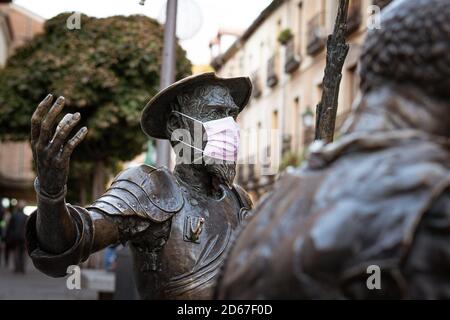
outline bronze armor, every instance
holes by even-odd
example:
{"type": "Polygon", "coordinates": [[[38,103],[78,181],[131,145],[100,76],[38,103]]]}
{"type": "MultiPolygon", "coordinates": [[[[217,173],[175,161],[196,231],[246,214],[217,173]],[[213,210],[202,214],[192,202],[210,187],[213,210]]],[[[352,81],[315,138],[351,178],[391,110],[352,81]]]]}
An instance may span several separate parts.
{"type": "Polygon", "coordinates": [[[158,169],[144,165],[126,170],[119,174],[104,195],[87,208],[67,205],[79,231],[76,243],[69,251],[60,255],[51,255],[40,250],[36,237],[35,226],[35,213],[31,216],[27,228],[29,252],[37,268],[51,276],[64,276],[67,266],[86,260],[89,255],[96,250],[95,237],[95,227],[101,219],[112,221],[117,226],[120,242],[129,242],[134,258],[134,271],[139,293],[143,299],[211,299],[216,280],[233,232],[244,219],[252,204],[245,192],[238,185],[231,188],[221,185],[223,193],[221,199],[215,199],[200,197],[196,199],[185,187],[180,185],[174,175],[165,168],[158,169]]]}

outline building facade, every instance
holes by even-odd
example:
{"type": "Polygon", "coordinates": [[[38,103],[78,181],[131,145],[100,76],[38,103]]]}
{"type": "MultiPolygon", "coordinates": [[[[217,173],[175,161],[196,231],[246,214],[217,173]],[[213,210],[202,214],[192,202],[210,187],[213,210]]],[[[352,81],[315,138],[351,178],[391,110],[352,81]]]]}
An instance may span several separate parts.
{"type": "MultiPolygon", "coordinates": [[[[248,106],[241,114],[238,121],[245,135],[251,136],[242,140],[240,153],[246,155],[239,166],[238,181],[256,198],[270,189],[277,173],[291,163],[296,165],[302,157],[305,148],[314,138],[315,109],[321,97],[326,54],[326,39],[333,29],[339,1],[335,0],[274,0],[259,16],[240,38],[225,52],[214,58],[211,64],[219,75],[226,77],[248,75],[252,78],[254,87],[253,96],[248,106]],[[270,139],[260,139],[261,133],[256,136],[249,133],[256,130],[265,135],[271,129],[272,135],[270,139]],[[261,140],[270,141],[269,145],[261,140]]],[[[351,0],[349,6],[347,40],[350,48],[343,70],[339,99],[339,104],[336,128],[339,129],[350,110],[358,91],[359,83],[357,68],[357,62],[368,24],[372,23],[375,14],[390,1],[351,0]]]]}
{"type": "MultiPolygon", "coordinates": [[[[32,154],[30,146],[28,142],[5,142],[0,141],[0,198],[4,197],[29,200],[31,202],[35,202],[35,196],[33,190],[33,180],[35,176],[32,166],[32,154]]],[[[43,31],[44,19],[25,9],[12,3],[7,4],[0,4],[0,69],[6,63],[8,56],[14,52],[14,49],[22,45],[31,39],[36,34],[43,31]]]]}
{"type": "Polygon", "coordinates": [[[12,30],[8,16],[0,11],[0,67],[2,67],[6,62],[9,55],[10,49],[12,45],[12,30]]]}

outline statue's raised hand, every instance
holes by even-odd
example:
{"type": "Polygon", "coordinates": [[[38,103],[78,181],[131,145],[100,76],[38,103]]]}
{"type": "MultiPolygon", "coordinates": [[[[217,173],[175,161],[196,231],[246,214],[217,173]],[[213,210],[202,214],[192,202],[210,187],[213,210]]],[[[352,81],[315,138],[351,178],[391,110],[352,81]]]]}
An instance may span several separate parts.
{"type": "Polygon", "coordinates": [[[55,129],[55,125],[56,119],[64,107],[64,97],[59,97],[52,106],[53,99],[52,95],[48,95],[38,106],[31,119],[31,144],[39,181],[40,189],[50,195],[56,195],[62,191],[67,181],[69,169],[70,156],[75,148],[85,137],[87,133],[87,128],[83,127],[74,135],[70,138],[70,133],[80,120],[80,113],[66,114],[55,129]]]}

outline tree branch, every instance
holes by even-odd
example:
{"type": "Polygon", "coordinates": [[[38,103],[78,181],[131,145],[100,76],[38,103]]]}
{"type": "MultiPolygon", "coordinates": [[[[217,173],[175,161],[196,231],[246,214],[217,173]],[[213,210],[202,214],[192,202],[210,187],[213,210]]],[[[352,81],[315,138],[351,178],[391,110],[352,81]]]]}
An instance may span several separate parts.
{"type": "Polygon", "coordinates": [[[339,0],[339,7],[333,32],[327,39],[327,51],[326,64],[323,82],[323,90],[321,100],[316,109],[316,123],[315,140],[324,140],[325,144],[333,141],[338,103],[339,89],[342,76],[342,69],[349,50],[349,46],[346,42],[347,18],[349,4],[349,0],[339,0]]]}

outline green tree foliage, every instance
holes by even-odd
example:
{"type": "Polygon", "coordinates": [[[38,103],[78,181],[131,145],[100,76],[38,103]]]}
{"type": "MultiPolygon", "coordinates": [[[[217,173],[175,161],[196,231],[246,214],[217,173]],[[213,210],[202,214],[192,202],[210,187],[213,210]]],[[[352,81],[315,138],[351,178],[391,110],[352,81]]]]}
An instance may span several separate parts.
{"type": "MultiPolygon", "coordinates": [[[[88,136],[73,154],[72,161],[92,163],[100,161],[108,168],[116,167],[118,161],[129,161],[142,151],[147,139],[141,131],[139,122],[141,111],[148,100],[158,91],[163,45],[163,27],[154,20],[147,17],[138,15],[126,17],[120,16],[99,19],[81,15],[81,29],[69,30],[65,24],[70,14],[66,13],[56,16],[45,23],[45,31],[17,50],[0,72],[0,140],[24,140],[29,138],[31,116],[38,103],[50,92],[55,96],[63,95],[66,99],[65,112],[80,112],[83,117],[79,127],[86,125],[89,130],[88,136]]],[[[191,73],[191,65],[182,48],[177,46],[177,80],[191,73]]]]}

